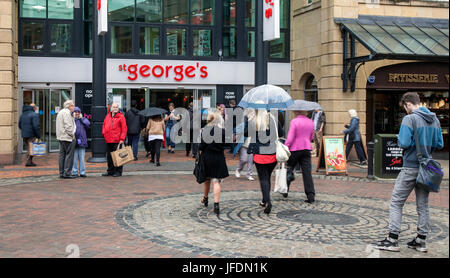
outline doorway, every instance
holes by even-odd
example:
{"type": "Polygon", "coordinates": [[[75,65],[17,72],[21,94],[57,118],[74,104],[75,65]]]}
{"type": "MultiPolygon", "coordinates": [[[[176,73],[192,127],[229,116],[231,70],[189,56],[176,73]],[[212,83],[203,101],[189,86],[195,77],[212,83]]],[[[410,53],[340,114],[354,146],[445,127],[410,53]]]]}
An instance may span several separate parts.
{"type": "MultiPolygon", "coordinates": [[[[35,102],[37,109],[36,113],[38,113],[40,126],[40,135],[42,140],[47,143],[47,152],[55,152],[59,151],[59,143],[56,137],[56,120],[57,114],[63,107],[64,101],[71,99],[71,89],[23,89],[22,107],[35,102]]],[[[26,148],[22,141],[22,151],[26,148]]]]}

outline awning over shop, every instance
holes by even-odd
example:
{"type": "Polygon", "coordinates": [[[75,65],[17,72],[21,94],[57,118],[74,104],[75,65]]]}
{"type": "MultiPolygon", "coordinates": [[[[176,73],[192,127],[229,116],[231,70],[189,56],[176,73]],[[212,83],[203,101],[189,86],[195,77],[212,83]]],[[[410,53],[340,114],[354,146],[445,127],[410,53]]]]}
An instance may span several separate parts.
{"type": "Polygon", "coordinates": [[[343,37],[343,43],[344,67],[342,77],[344,83],[343,90],[347,92],[347,81],[351,80],[351,91],[355,91],[355,82],[357,69],[356,64],[374,60],[387,59],[415,60],[434,61],[448,61],[449,57],[449,21],[445,19],[415,18],[375,16],[361,16],[357,19],[352,19],[336,18],[335,23],[340,24],[343,37]],[[364,56],[356,56],[356,48],[355,44],[356,40],[369,50],[371,54],[364,56]],[[348,54],[349,40],[350,42],[350,58],[348,54]]]}

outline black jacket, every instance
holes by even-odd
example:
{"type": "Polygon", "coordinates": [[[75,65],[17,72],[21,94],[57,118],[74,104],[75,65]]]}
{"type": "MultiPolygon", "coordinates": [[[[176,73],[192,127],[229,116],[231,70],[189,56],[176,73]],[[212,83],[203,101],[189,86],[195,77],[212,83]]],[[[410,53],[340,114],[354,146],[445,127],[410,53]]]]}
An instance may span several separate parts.
{"type": "Polygon", "coordinates": [[[143,121],[142,116],[138,114],[139,112],[140,111],[133,107],[128,111],[127,111],[125,115],[127,127],[127,134],[134,135],[136,135],[140,133],[141,127],[143,121]]]}
{"type": "Polygon", "coordinates": [[[21,130],[22,136],[24,138],[30,138],[34,137],[36,138],[40,138],[40,128],[39,117],[34,111],[33,107],[28,105],[24,105],[26,106],[23,106],[22,114],[20,117],[18,125],[21,130]]]}

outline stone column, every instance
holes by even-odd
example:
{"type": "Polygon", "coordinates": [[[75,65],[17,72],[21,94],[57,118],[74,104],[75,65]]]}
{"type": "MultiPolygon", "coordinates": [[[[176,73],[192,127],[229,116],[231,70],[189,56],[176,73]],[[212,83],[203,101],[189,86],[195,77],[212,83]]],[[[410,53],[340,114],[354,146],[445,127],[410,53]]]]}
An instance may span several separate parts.
{"type": "Polygon", "coordinates": [[[18,119],[17,106],[18,108],[17,77],[17,63],[18,59],[17,44],[18,25],[17,10],[17,2],[12,0],[0,0],[0,165],[13,163],[18,144],[18,130],[17,125],[18,119]]]}

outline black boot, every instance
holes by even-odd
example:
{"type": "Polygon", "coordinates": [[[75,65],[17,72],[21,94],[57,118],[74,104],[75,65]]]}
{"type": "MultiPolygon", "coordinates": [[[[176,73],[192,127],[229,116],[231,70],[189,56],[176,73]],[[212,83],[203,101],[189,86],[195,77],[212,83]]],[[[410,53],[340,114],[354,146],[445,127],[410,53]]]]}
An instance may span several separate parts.
{"type": "Polygon", "coordinates": [[[218,216],[220,212],[219,203],[214,203],[214,214],[215,212],[218,216]]]}
{"type": "Polygon", "coordinates": [[[270,214],[271,210],[272,207],[271,202],[269,202],[266,204],[266,208],[264,209],[264,213],[269,214],[270,214]]]}

